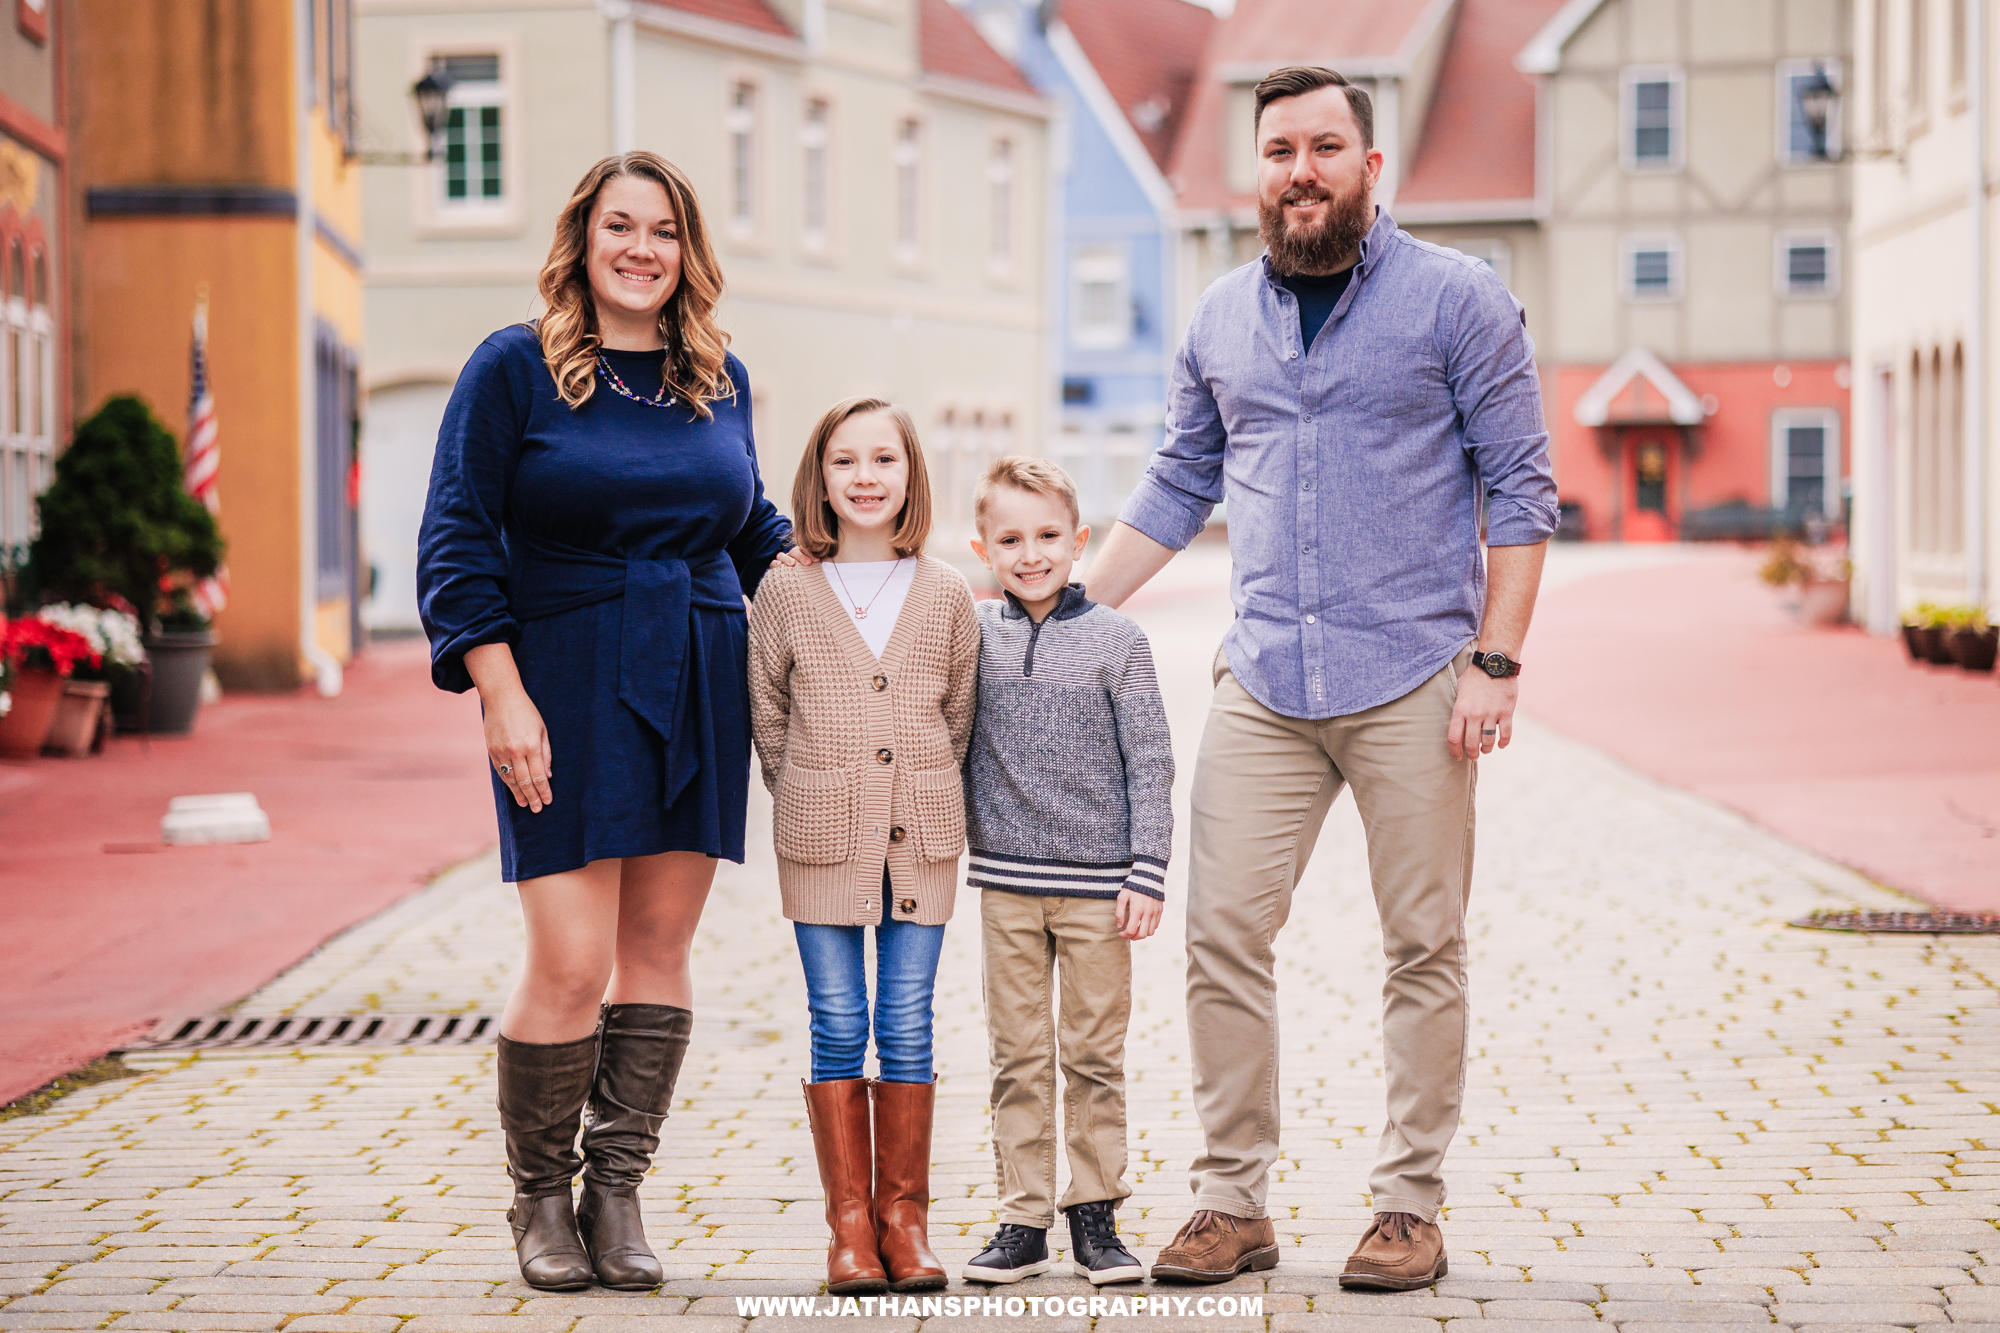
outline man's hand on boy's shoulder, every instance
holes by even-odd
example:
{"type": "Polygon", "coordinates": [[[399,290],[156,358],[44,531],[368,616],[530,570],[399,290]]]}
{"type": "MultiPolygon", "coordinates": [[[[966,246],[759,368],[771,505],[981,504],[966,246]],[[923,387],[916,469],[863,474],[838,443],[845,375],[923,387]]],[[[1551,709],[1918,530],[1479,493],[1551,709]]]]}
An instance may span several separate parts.
{"type": "Polygon", "coordinates": [[[1124,938],[1133,941],[1147,939],[1155,933],[1163,916],[1164,905],[1162,901],[1128,888],[1120,890],[1116,902],[1115,919],[1124,938]]]}

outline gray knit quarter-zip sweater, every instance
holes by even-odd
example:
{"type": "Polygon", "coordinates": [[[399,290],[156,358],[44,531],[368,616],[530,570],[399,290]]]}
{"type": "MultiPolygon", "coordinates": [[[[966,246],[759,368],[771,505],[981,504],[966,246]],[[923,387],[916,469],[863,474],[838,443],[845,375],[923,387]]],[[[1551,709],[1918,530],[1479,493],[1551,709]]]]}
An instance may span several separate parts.
{"type": "Polygon", "coordinates": [[[1148,639],[1131,619],[1086,599],[1079,584],[1066,586],[1055,609],[1037,625],[1013,598],[978,602],[981,642],[976,714],[965,770],[970,858],[968,883],[983,889],[1042,895],[1114,898],[1123,887],[1162,900],[1171,843],[1174,758],[1148,639]]]}

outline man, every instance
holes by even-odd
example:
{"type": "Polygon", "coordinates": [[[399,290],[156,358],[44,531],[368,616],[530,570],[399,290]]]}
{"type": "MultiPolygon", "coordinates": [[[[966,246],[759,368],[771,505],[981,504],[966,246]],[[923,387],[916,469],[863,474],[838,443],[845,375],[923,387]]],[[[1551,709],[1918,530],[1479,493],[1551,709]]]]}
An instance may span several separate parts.
{"type": "Polygon", "coordinates": [[[1328,808],[1351,785],[1364,822],[1387,963],[1383,1034],[1389,1112],[1370,1183],[1375,1217],[1340,1280],[1346,1286],[1404,1291],[1444,1275],[1442,1161],[1460,1116],[1467,1031],[1464,912],[1470,886],[1476,757],[1509,743],[1521,651],[1557,510],[1533,354],[1518,304],[1483,263],[1409,237],[1371,202],[1384,157],[1373,147],[1370,97],[1331,70],[1295,66],[1268,75],[1255,90],[1260,225],[1267,256],[1220,279],[1204,294],[1181,346],[1169,394],[1167,436],[1089,574],[1090,596],[1114,608],[1147,582],[1227,498],[1237,619],[1225,638],[1192,791],[1188,1005],[1196,1100],[1207,1144],[1191,1170],[1196,1212],[1154,1266],[1153,1277],[1212,1283],[1278,1262],[1267,1206],[1268,1172],[1280,1149],[1273,945],[1328,808]]]}

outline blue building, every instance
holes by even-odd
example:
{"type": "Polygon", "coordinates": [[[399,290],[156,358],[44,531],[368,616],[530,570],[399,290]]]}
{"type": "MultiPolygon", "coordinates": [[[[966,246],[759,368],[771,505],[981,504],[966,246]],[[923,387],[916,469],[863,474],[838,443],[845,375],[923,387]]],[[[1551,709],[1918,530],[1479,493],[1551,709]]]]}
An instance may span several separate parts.
{"type": "Polygon", "coordinates": [[[1168,369],[1177,338],[1177,205],[1169,171],[1202,54],[1217,21],[1210,10],[1181,0],[959,0],[992,44],[1011,57],[1034,86],[1061,109],[1052,131],[1052,168],[1060,176],[1051,206],[1051,353],[1061,385],[1060,432],[1044,446],[1079,482],[1086,521],[1102,524],[1115,516],[1160,440],[1168,369]]]}

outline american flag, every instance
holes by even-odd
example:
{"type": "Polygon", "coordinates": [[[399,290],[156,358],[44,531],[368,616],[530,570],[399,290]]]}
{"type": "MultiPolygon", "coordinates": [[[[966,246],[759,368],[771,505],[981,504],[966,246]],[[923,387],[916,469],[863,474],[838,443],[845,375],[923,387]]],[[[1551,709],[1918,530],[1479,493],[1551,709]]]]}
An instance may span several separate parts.
{"type": "MultiPolygon", "coordinates": [[[[197,300],[193,321],[191,392],[184,478],[186,490],[204,503],[211,513],[219,513],[220,504],[217,484],[219,449],[216,415],[206,367],[207,305],[205,291],[197,300]]],[[[227,604],[228,578],[226,568],[221,569],[212,577],[204,579],[193,591],[194,601],[202,614],[210,619],[227,604]]]]}

